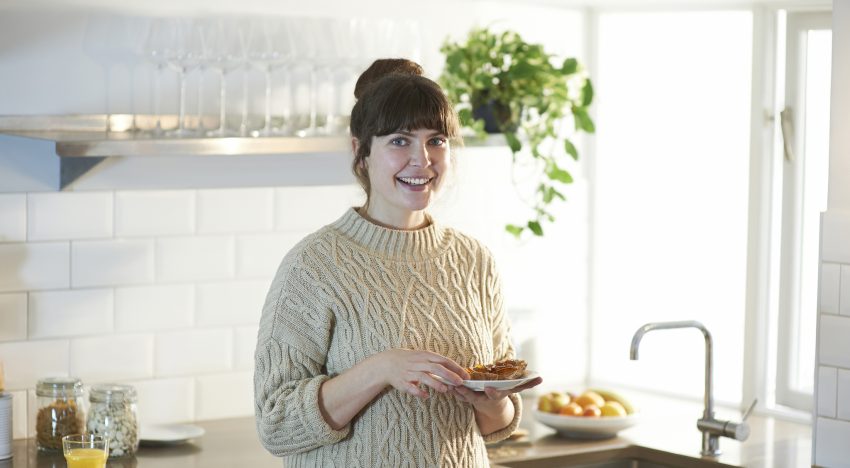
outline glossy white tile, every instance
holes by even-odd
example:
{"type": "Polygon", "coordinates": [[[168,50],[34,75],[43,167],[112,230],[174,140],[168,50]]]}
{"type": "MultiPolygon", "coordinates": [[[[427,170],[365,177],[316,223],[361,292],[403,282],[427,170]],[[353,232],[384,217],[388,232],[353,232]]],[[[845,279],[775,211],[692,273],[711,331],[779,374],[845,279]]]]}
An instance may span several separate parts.
{"type": "Polygon", "coordinates": [[[184,235],[195,233],[195,190],[152,190],[150,191],[120,191],[115,193],[115,236],[151,236],[184,235]]]}
{"type": "Polygon", "coordinates": [[[839,299],[839,314],[846,316],[850,316],[850,265],[841,265],[841,275],[839,299]]]}
{"type": "Polygon", "coordinates": [[[21,390],[34,387],[38,379],[50,376],[67,376],[69,371],[68,366],[69,340],[38,340],[32,341],[0,343],[0,360],[4,361],[6,380],[6,387],[10,390],[21,390]]]}
{"type": "Polygon", "coordinates": [[[213,236],[209,237],[180,237],[156,239],[156,278],[158,282],[226,279],[234,277],[234,238],[227,236],[213,236]]]}
{"type": "Polygon", "coordinates": [[[254,370],[254,358],[258,333],[258,326],[250,326],[248,327],[237,327],[234,331],[234,370],[254,370]]]}
{"type": "Polygon", "coordinates": [[[846,421],[850,421],[850,370],[842,369],[838,369],[837,374],[836,417],[846,421]]]}
{"type": "Polygon", "coordinates": [[[155,379],[148,380],[127,382],[136,388],[138,397],[139,424],[163,424],[190,421],[195,419],[194,409],[195,405],[195,383],[193,377],[179,378],[155,379]]]}
{"type": "Polygon", "coordinates": [[[73,287],[111,286],[141,284],[153,282],[154,276],[154,240],[139,240],[74,241],[71,245],[71,283],[73,287]]]}
{"type": "Polygon", "coordinates": [[[254,412],[253,403],[253,372],[240,372],[224,374],[197,376],[196,381],[196,419],[203,420],[252,416],[254,412]]]}
{"type": "Polygon", "coordinates": [[[13,400],[13,439],[26,439],[28,436],[28,419],[29,421],[27,410],[27,390],[11,392],[13,400]]]}
{"type": "Polygon", "coordinates": [[[850,213],[836,210],[828,210],[822,214],[821,231],[821,258],[823,262],[850,264],[850,242],[846,242],[850,235],[850,213]]]}
{"type": "Polygon", "coordinates": [[[67,288],[70,284],[70,247],[68,242],[38,242],[22,244],[0,244],[0,292],[37,290],[67,288]]]}
{"type": "Polygon", "coordinates": [[[119,334],[96,337],[72,339],[70,345],[70,374],[79,377],[86,383],[106,382],[120,380],[150,378],[153,374],[153,335],[143,334],[119,334]]]}
{"type": "Polygon", "coordinates": [[[197,209],[198,233],[233,233],[270,231],[273,226],[273,212],[274,190],[270,188],[236,188],[230,189],[199,190],[198,194],[197,209]]]}
{"type": "Polygon", "coordinates": [[[0,242],[18,242],[26,240],[26,194],[0,194],[0,242]]]}
{"type": "Polygon", "coordinates": [[[255,324],[259,322],[262,309],[269,286],[269,281],[236,281],[230,282],[203,283],[196,286],[197,295],[195,323],[200,326],[255,324]]]}
{"type": "Polygon", "coordinates": [[[837,375],[838,370],[834,367],[820,366],[818,370],[817,405],[817,414],[820,416],[831,417],[835,418],[836,411],[837,375]]]}
{"type": "Polygon", "coordinates": [[[5,293],[0,295],[0,341],[26,340],[27,336],[27,293],[5,293]]]}
{"type": "Polygon", "coordinates": [[[114,293],[112,289],[80,289],[76,290],[48,291],[31,293],[29,297],[28,314],[28,337],[35,338],[61,337],[89,335],[108,333],[113,330],[114,293]]]}
{"type": "Polygon", "coordinates": [[[850,460],[850,444],[847,443],[850,438],[850,422],[826,418],[822,417],[818,417],[816,421],[816,440],[813,441],[814,449],[814,464],[823,467],[848,467],[847,461],[850,460]]]}
{"type": "Polygon", "coordinates": [[[307,230],[302,232],[291,232],[257,235],[241,235],[236,238],[236,276],[242,278],[272,278],[276,272],[285,254],[308,234],[307,230]]]}
{"type": "Polygon", "coordinates": [[[341,186],[318,186],[284,187],[275,189],[275,229],[279,230],[312,232],[342,216],[345,210],[353,206],[361,206],[364,199],[361,188],[356,185],[343,185],[341,186]]]}
{"type": "Polygon", "coordinates": [[[157,335],[155,343],[155,377],[190,375],[228,371],[232,369],[233,356],[233,337],[231,329],[200,329],[184,332],[168,332],[157,335]]]}
{"type": "Polygon", "coordinates": [[[40,240],[61,240],[102,238],[113,237],[113,194],[109,192],[60,192],[58,193],[28,193],[27,214],[27,237],[29,241],[40,240]]]}
{"type": "Polygon", "coordinates": [[[850,368],[850,342],[847,338],[850,334],[850,317],[827,315],[821,314],[819,326],[820,330],[819,338],[820,364],[823,365],[850,368]]]}
{"type": "Polygon", "coordinates": [[[115,288],[115,331],[154,331],[187,328],[192,327],[193,319],[195,288],[190,284],[165,284],[159,285],[115,288]]]}
{"type": "Polygon", "coordinates": [[[821,266],[820,291],[820,299],[819,312],[824,313],[837,315],[839,312],[839,303],[840,281],[841,265],[833,263],[823,263],[821,266]]]}

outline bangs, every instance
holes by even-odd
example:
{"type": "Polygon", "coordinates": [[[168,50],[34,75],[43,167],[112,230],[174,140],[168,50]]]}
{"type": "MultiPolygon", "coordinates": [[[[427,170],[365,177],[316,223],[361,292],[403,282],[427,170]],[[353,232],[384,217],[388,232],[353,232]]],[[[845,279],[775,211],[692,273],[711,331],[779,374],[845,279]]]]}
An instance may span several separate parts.
{"type": "Polygon", "coordinates": [[[389,94],[377,114],[374,136],[384,136],[402,130],[430,129],[438,131],[452,139],[456,137],[456,125],[452,125],[454,113],[447,99],[443,94],[441,90],[417,86],[412,89],[398,89],[396,93],[389,94]]]}
{"type": "Polygon", "coordinates": [[[352,118],[352,131],[357,136],[383,136],[403,130],[429,129],[438,131],[451,140],[456,140],[459,136],[459,122],[447,97],[437,85],[427,78],[395,75],[379,81],[372,91],[377,91],[366,99],[357,100],[354,115],[366,117],[366,119],[352,118]]]}

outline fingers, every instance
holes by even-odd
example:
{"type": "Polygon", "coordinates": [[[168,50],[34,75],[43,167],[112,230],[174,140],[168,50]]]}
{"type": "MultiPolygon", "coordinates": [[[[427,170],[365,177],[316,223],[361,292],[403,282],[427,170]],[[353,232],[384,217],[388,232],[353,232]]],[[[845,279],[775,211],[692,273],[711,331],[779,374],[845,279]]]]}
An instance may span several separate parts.
{"type": "Polygon", "coordinates": [[[424,363],[420,363],[414,366],[413,369],[414,370],[428,374],[433,374],[443,379],[451,385],[462,385],[463,381],[462,378],[439,363],[429,362],[424,363]]]}
{"type": "Polygon", "coordinates": [[[460,377],[460,381],[471,378],[464,368],[452,360],[444,356],[432,352],[424,351],[428,361],[432,363],[437,364],[454,374],[460,377]]]}

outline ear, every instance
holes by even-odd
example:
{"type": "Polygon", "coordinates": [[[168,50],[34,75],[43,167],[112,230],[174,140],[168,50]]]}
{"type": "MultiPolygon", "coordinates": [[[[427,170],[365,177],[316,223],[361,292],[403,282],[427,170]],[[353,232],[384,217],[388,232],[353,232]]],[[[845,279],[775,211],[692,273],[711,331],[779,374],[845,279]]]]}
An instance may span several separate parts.
{"type": "Polygon", "coordinates": [[[353,154],[356,155],[359,147],[359,140],[355,137],[351,137],[351,143],[353,154]]]}

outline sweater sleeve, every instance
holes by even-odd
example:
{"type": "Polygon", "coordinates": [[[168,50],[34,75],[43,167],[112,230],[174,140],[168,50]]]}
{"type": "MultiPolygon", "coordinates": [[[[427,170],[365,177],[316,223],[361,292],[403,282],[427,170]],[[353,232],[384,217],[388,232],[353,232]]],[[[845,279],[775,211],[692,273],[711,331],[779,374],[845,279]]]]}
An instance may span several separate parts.
{"type": "Polygon", "coordinates": [[[290,252],[282,263],[273,281],[262,312],[255,356],[254,390],[256,423],[259,437],[264,447],[275,456],[284,456],[308,451],[324,445],[336,443],[348,435],[350,425],[338,430],[333,429],[324,419],[319,408],[319,387],[330,378],[326,373],[325,366],[333,325],[333,314],[320,298],[325,287],[316,275],[299,260],[297,252],[290,252]]]}
{"type": "MultiPolygon", "coordinates": [[[[502,293],[501,279],[492,256],[485,249],[485,278],[484,282],[485,300],[493,314],[491,318],[491,331],[493,342],[494,357],[496,361],[516,358],[510,334],[510,324],[505,311],[502,293]]],[[[513,420],[504,428],[484,436],[484,442],[497,442],[508,438],[518,427],[522,414],[522,400],[516,392],[508,396],[515,408],[513,420]]]]}

